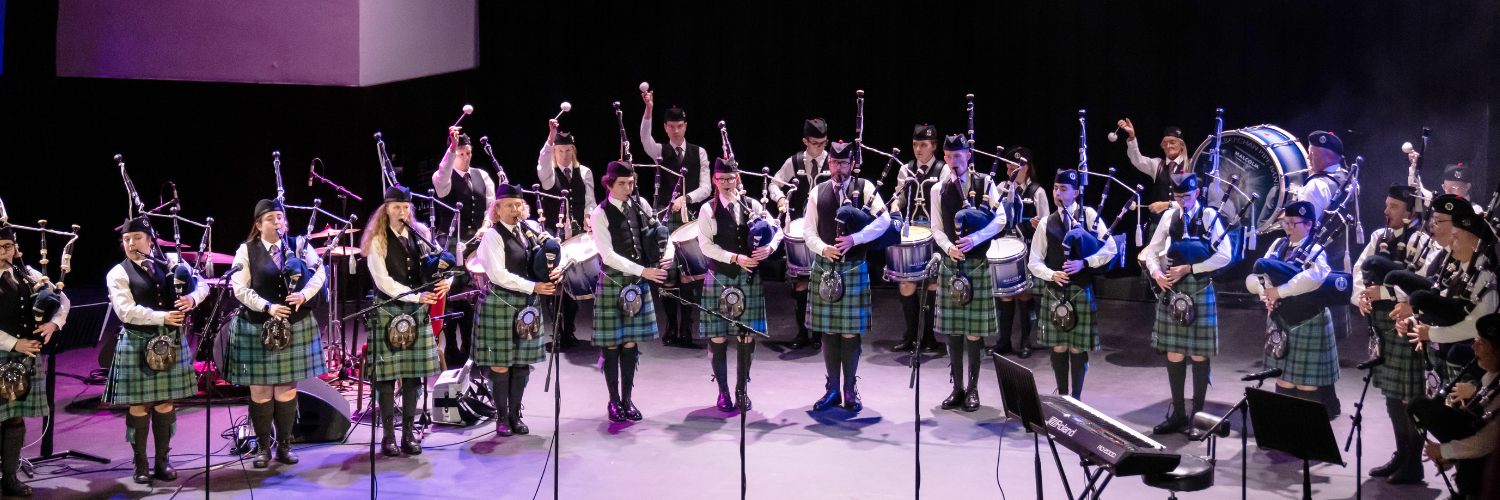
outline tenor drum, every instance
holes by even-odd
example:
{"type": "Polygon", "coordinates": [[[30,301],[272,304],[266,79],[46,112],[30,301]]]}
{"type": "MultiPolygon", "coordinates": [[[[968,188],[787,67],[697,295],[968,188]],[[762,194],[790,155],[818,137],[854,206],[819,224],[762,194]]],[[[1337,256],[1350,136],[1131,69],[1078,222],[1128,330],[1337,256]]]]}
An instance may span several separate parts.
{"type": "Polygon", "coordinates": [[[602,270],[602,264],[591,233],[582,233],[567,240],[562,244],[563,291],[576,300],[593,299],[595,285],[602,270]]]}
{"type": "MultiPolygon", "coordinates": [[[[1274,125],[1264,124],[1241,129],[1223,131],[1219,177],[1226,182],[1234,175],[1240,176],[1237,186],[1246,193],[1260,194],[1260,198],[1256,200],[1245,221],[1238,220],[1239,210],[1247,200],[1244,196],[1234,195],[1222,210],[1221,221],[1226,228],[1249,225],[1263,231],[1271,229],[1275,222],[1276,211],[1294,198],[1294,193],[1300,189],[1307,170],[1306,149],[1293,135],[1274,125]]],[[[1212,152],[1214,139],[1211,135],[1198,147],[1193,156],[1195,173],[1206,174],[1212,170],[1212,152]]],[[[1215,181],[1204,186],[1215,190],[1215,181]]]]}
{"type": "Polygon", "coordinates": [[[1028,256],[1028,247],[1022,239],[1014,237],[1002,237],[992,241],[987,255],[994,286],[994,295],[998,297],[1010,297],[1031,289],[1032,284],[1027,266],[1028,256]]]}
{"type": "Polygon", "coordinates": [[[806,223],[805,219],[800,218],[791,222],[790,227],[782,239],[787,250],[787,273],[789,277],[809,276],[815,258],[803,238],[806,223]]]}
{"type": "Polygon", "coordinates": [[[682,276],[691,282],[704,279],[708,273],[709,267],[709,260],[706,255],[702,253],[698,239],[699,233],[698,221],[696,220],[685,224],[673,232],[670,239],[676,250],[676,254],[682,265],[681,270],[682,276]]]}
{"type": "Polygon", "coordinates": [[[912,226],[902,231],[901,242],[885,249],[886,259],[884,275],[888,281],[913,281],[926,277],[926,267],[933,254],[934,245],[931,229],[923,222],[914,222],[912,226]]]}

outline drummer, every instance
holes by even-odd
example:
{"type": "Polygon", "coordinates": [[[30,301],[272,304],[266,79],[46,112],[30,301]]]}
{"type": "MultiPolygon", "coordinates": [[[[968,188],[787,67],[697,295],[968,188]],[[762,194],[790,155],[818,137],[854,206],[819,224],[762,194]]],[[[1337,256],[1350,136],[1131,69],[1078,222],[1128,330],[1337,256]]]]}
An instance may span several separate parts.
{"type": "MultiPolygon", "coordinates": [[[[774,252],[783,236],[766,223],[764,207],[755,199],[741,193],[739,173],[734,159],[721,157],[715,160],[713,182],[716,196],[700,208],[698,241],[704,255],[712,259],[712,271],[704,287],[707,292],[700,301],[704,310],[717,311],[762,332],[766,330],[766,311],[762,281],[757,266],[774,252]],[[743,304],[740,315],[735,318],[726,308],[730,299],[743,304]],[[739,295],[731,298],[735,290],[739,290],[739,295]]],[[[716,406],[722,412],[751,410],[747,389],[754,352],[754,338],[751,333],[714,315],[704,313],[700,329],[710,339],[711,367],[720,392],[716,406]],[[727,339],[732,336],[736,339],[737,363],[736,387],[733,401],[729,397],[727,367],[727,339]]]]}
{"type": "MultiPolygon", "coordinates": [[[[827,123],[821,118],[814,118],[804,122],[802,142],[805,148],[788,158],[773,177],[784,183],[791,183],[795,177],[798,182],[794,191],[789,195],[783,191],[779,183],[773,182],[768,185],[771,200],[776,202],[778,214],[790,214],[789,220],[795,220],[806,216],[804,209],[809,198],[808,193],[819,177],[828,172],[828,154],[827,123]]],[[[799,349],[808,345],[821,346],[822,338],[818,335],[810,335],[805,325],[808,300],[808,276],[793,276],[789,271],[789,277],[793,283],[794,313],[798,331],[790,345],[791,349],[799,349]]]]}
{"type": "MultiPolygon", "coordinates": [[[[1011,161],[1006,163],[1008,179],[999,183],[1003,203],[1007,208],[1006,212],[1009,228],[1004,233],[1010,235],[1019,234],[1024,245],[1028,247],[1040,221],[1045,220],[1052,212],[1046,188],[1033,180],[1035,170],[1032,151],[1022,146],[1014,146],[1004,152],[1002,156],[1011,161]]],[[[1021,336],[1018,357],[1025,359],[1032,355],[1033,318],[1036,313],[1036,302],[1029,287],[1015,295],[999,297],[997,301],[1000,337],[990,352],[995,355],[1003,355],[1015,352],[1012,347],[1012,333],[1018,310],[1021,336]]]]}
{"type": "MultiPolygon", "coordinates": [[[[674,106],[664,111],[663,128],[669,141],[664,145],[656,142],[651,131],[652,116],[654,105],[654,90],[641,93],[645,106],[639,132],[642,146],[649,157],[660,159],[660,167],[655,175],[662,176],[661,168],[677,174],[686,168],[688,175],[680,180],[682,194],[672,197],[677,175],[660,178],[660,191],[653,194],[655,201],[650,207],[670,206],[670,214],[664,219],[669,231],[675,231],[691,219],[690,214],[695,213],[712,194],[710,155],[700,146],[685,142],[685,133],[687,128],[686,113],[682,108],[674,106]]],[[[696,349],[693,339],[692,307],[681,306],[674,300],[658,301],[664,310],[667,327],[662,336],[664,345],[696,349]]],[[[688,279],[675,267],[669,271],[669,278],[661,287],[672,292],[679,292],[684,299],[696,302],[704,284],[688,279]]]]}
{"type": "MultiPolygon", "coordinates": [[[[549,136],[540,153],[537,168],[539,184],[544,193],[560,198],[567,189],[567,214],[560,214],[562,203],[546,196],[540,199],[538,209],[544,211],[543,216],[559,218],[567,223],[557,231],[557,235],[565,241],[588,230],[584,225],[589,219],[586,212],[597,206],[594,191],[594,175],[590,168],[579,163],[573,134],[559,131],[557,119],[551,119],[549,123],[549,136]]],[[[577,301],[565,294],[561,299],[562,307],[562,322],[559,326],[556,343],[565,349],[577,344],[574,321],[578,311],[577,301]]],[[[551,231],[556,226],[546,228],[551,231]]]]}
{"type": "Polygon", "coordinates": [[[632,164],[622,161],[613,161],[608,166],[603,180],[609,189],[607,199],[592,212],[592,233],[603,267],[595,288],[593,344],[602,348],[604,373],[610,398],[607,417],[612,421],[641,420],[643,416],[632,401],[634,375],[639,361],[638,343],[656,339],[658,334],[654,305],[650,293],[651,283],[661,284],[667,277],[666,269],[675,257],[674,246],[670,244],[659,262],[644,262],[645,242],[641,241],[642,229],[654,218],[644,210],[649,210],[649,201],[639,196],[632,197],[637,180],[632,164]],[[621,296],[627,291],[633,291],[634,303],[628,302],[621,296]]]}
{"type": "Polygon", "coordinates": [[[932,226],[934,241],[947,258],[941,260],[938,279],[944,293],[939,295],[938,331],[948,336],[951,356],[950,375],[954,385],[952,393],[942,404],[943,409],[962,409],[966,412],[974,412],[981,406],[977,388],[984,345],[983,338],[995,334],[997,323],[993,299],[994,288],[987,255],[992,238],[1006,226],[1006,217],[999,204],[999,191],[990,176],[971,170],[968,140],[962,133],[945,137],[943,146],[944,159],[949,171],[943,181],[931,186],[929,199],[934,200],[932,226]],[[964,385],[964,353],[968,359],[968,387],[964,385]]]}
{"type": "Polygon", "coordinates": [[[496,433],[500,436],[529,433],[529,428],[520,420],[520,407],[532,364],[543,362],[544,358],[539,338],[523,339],[516,332],[517,315],[542,296],[559,294],[557,283],[562,268],[555,268],[545,281],[533,281],[532,251],[541,244],[539,235],[523,224],[524,190],[518,186],[502,184],[496,191],[496,200],[488,211],[488,223],[476,254],[484,269],[491,286],[480,309],[473,358],[476,364],[489,367],[488,375],[496,411],[496,433]]]}
{"type": "MultiPolygon", "coordinates": [[[[1337,210],[1340,201],[1347,197],[1347,191],[1340,190],[1349,182],[1349,171],[1342,168],[1344,150],[1341,139],[1331,132],[1315,131],[1307,139],[1308,176],[1297,199],[1311,203],[1317,219],[1326,224],[1344,224],[1338,214],[1329,214],[1328,210],[1337,210]]],[[[1347,251],[1349,234],[1354,228],[1346,228],[1342,235],[1336,236],[1327,242],[1325,250],[1330,271],[1347,271],[1349,265],[1347,251]]],[[[1349,303],[1328,307],[1336,341],[1344,341],[1349,335],[1349,303]]],[[[1320,397],[1335,415],[1341,412],[1341,405],[1331,386],[1321,393],[1320,397]]]]}
{"type": "MultiPolygon", "coordinates": [[[[939,146],[935,128],[927,123],[915,127],[912,142],[914,160],[902,165],[898,172],[898,181],[891,205],[891,213],[910,224],[921,224],[932,220],[927,200],[918,202],[925,186],[938,183],[948,175],[945,162],[935,154],[939,146]]],[[[942,352],[946,348],[935,339],[934,320],[934,311],[936,284],[929,284],[926,317],[921,319],[920,298],[916,293],[920,279],[913,280],[899,281],[900,301],[906,323],[902,342],[891,349],[895,352],[911,352],[919,348],[924,352],[942,352]],[[918,343],[919,318],[922,326],[920,347],[918,343]]]]}
{"type": "Polygon", "coordinates": [[[1166,420],[1153,429],[1159,435],[1179,432],[1187,427],[1190,417],[1203,409],[1210,375],[1210,357],[1218,354],[1217,306],[1211,274],[1231,263],[1231,245],[1225,242],[1211,248],[1224,232],[1216,210],[1201,204],[1197,174],[1174,174],[1172,207],[1165,212],[1144,252],[1147,270],[1165,295],[1157,301],[1155,325],[1152,336],[1152,347],[1158,352],[1166,352],[1168,380],[1172,398],[1171,410],[1166,420]],[[1185,326],[1172,319],[1172,294],[1185,294],[1194,304],[1193,320],[1185,326]],[[1186,412],[1184,392],[1187,370],[1187,357],[1191,357],[1193,377],[1192,412],[1186,412]]]}
{"type": "Polygon", "coordinates": [[[872,298],[864,245],[882,235],[889,226],[889,215],[873,183],[853,176],[851,158],[858,145],[841,142],[830,145],[829,164],[832,178],[815,186],[805,208],[806,220],[803,237],[807,246],[817,256],[809,277],[811,282],[819,284],[819,292],[809,300],[806,328],[824,337],[824,358],[827,375],[824,396],[812,406],[817,412],[840,405],[848,411],[857,412],[863,408],[855,383],[863,335],[869,330],[872,298]],[[843,225],[837,214],[847,204],[857,210],[868,206],[870,213],[879,214],[862,229],[851,234],[840,234],[843,225]],[[842,374],[842,393],[840,387],[840,374],[842,374]]]}
{"type": "Polygon", "coordinates": [[[1164,129],[1160,145],[1163,151],[1163,158],[1146,157],[1142,156],[1133,123],[1128,117],[1117,122],[1118,127],[1127,133],[1126,153],[1129,160],[1136,168],[1153,179],[1149,199],[1152,225],[1156,224],[1163,212],[1172,207],[1173,185],[1172,176],[1190,172],[1192,168],[1188,161],[1183,133],[1179,127],[1169,126],[1164,129]]]}
{"type": "Polygon", "coordinates": [[[1052,348],[1051,361],[1059,394],[1080,398],[1089,359],[1088,351],[1101,349],[1099,333],[1094,315],[1096,307],[1092,287],[1093,268],[1105,267],[1114,257],[1118,248],[1113,244],[1103,244],[1090,256],[1071,255],[1064,243],[1070,231],[1078,230],[1084,237],[1109,238],[1108,229],[1093,208],[1077,203],[1082,174],[1075,169],[1059,170],[1054,179],[1053,198],[1060,209],[1045,219],[1044,229],[1036,232],[1032,239],[1028,268],[1042,292],[1042,308],[1053,320],[1041,322],[1039,343],[1052,348]],[[1054,312],[1063,307],[1064,301],[1071,305],[1073,328],[1065,329],[1056,324],[1059,318],[1054,312]]]}

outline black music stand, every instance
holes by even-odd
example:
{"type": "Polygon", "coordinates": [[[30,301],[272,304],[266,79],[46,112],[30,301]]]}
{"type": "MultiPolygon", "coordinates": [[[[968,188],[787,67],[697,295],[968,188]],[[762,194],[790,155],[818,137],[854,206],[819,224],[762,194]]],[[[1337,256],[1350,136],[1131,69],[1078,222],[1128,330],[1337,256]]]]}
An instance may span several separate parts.
{"type": "Polygon", "coordinates": [[[39,354],[47,355],[46,380],[46,394],[49,404],[48,416],[44,418],[44,430],[41,442],[40,456],[27,460],[33,465],[65,459],[80,459],[105,464],[111,463],[108,459],[72,450],[54,451],[54,441],[57,404],[55,400],[56,376],[56,358],[58,354],[76,349],[97,347],[107,325],[107,318],[113,314],[108,302],[70,307],[70,319],[63,328],[56,332],[50,342],[43,346],[39,354]]]}
{"type": "Polygon", "coordinates": [[[1258,447],[1281,451],[1303,460],[1303,499],[1311,500],[1310,461],[1317,461],[1344,466],[1337,440],[1332,431],[1325,407],[1322,403],[1252,388],[1246,394],[1250,412],[1255,415],[1252,424],[1258,447]]]}
{"type": "Polygon", "coordinates": [[[1002,405],[1008,419],[1019,420],[1028,431],[1033,433],[1035,480],[1038,500],[1043,498],[1041,455],[1037,435],[1046,436],[1068,498],[1072,499],[1071,487],[1051,436],[1046,430],[1046,425],[1043,418],[1041,402],[1036,386],[1033,374],[1029,369],[1006,357],[992,354],[993,360],[1002,394],[1002,405]]]}

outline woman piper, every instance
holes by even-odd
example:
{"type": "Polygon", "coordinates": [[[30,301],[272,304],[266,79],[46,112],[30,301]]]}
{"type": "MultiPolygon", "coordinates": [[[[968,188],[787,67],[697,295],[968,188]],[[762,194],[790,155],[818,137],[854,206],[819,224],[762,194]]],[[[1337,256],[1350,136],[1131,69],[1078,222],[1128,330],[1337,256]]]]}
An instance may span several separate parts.
{"type": "Polygon", "coordinates": [[[42,346],[64,325],[70,306],[67,297],[59,292],[57,309],[46,322],[37,324],[28,322],[34,317],[32,308],[27,305],[25,283],[40,281],[45,277],[36,270],[23,266],[17,258],[21,255],[16,243],[13,228],[0,228],[0,353],[0,358],[7,362],[21,362],[29,357],[35,360],[36,364],[29,378],[29,397],[13,400],[0,400],[0,472],[4,472],[0,484],[0,492],[5,496],[23,497],[32,495],[32,488],[19,480],[20,451],[25,445],[25,417],[48,417],[50,402],[46,395],[45,359],[37,356],[42,346]]]}
{"type": "Polygon", "coordinates": [[[310,300],[319,293],[326,279],[326,272],[320,265],[299,289],[282,276],[284,271],[295,257],[306,263],[318,263],[318,257],[312,248],[304,248],[299,256],[296,239],[282,239],[287,223],[283,206],[278,201],[262,199],[255,206],[253,227],[246,241],[238,247],[233,264],[241,269],[231,277],[231,287],[237,300],[244,306],[234,320],[230,345],[222,370],[226,381],[250,387],[249,417],[259,445],[252,463],[255,468],[268,468],[275,449],[275,460],[284,464],[297,464],[299,459],[291,450],[290,441],[297,416],[297,382],[327,373],[322,345],[310,300]],[[291,326],[285,338],[267,337],[266,325],[274,320],[286,320],[291,326]]]}
{"type": "Polygon", "coordinates": [[[411,292],[429,281],[422,276],[420,261],[431,249],[422,240],[429,238],[429,229],[420,223],[411,221],[412,201],[409,189],[398,185],[387,188],[383,203],[371,217],[361,246],[375,287],[375,298],[378,302],[401,296],[367,315],[370,335],[366,369],[377,393],[383,434],[381,450],[385,456],[417,455],[422,453],[420,440],[415,437],[413,426],[424,378],[440,374],[439,352],[427,318],[429,305],[444,299],[452,279],[437,282],[432,291],[411,292]],[[402,440],[399,449],[396,444],[394,430],[394,389],[398,378],[401,382],[402,408],[402,440]],[[413,323],[411,335],[390,335],[392,322],[413,323]]]}
{"type": "Polygon", "coordinates": [[[178,475],[169,462],[170,439],[175,432],[176,416],[173,400],[191,396],[197,393],[196,374],[191,364],[193,357],[179,330],[187,313],[207,296],[210,286],[201,279],[191,293],[180,296],[174,291],[170,270],[149,257],[154,249],[155,233],[144,216],[128,220],[121,230],[121,243],[127,257],[108,272],[106,279],[112,309],[122,322],[102,399],[105,403],[129,405],[126,438],[132,444],[134,467],[133,479],[138,484],[147,484],[154,478],[163,481],[174,481],[178,475]],[[154,341],[175,343],[177,351],[175,363],[162,364],[159,358],[148,359],[148,345],[154,341]],[[154,434],[155,448],[154,474],[148,474],[146,448],[147,433],[154,434]]]}

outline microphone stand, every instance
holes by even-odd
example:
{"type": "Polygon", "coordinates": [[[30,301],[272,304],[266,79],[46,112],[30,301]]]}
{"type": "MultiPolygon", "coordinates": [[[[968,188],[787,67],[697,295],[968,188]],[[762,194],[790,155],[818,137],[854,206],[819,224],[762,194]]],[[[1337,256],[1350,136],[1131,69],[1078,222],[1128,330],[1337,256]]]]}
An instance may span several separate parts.
{"type": "Polygon", "coordinates": [[[1372,381],[1374,368],[1384,362],[1383,358],[1377,357],[1359,366],[1367,370],[1364,379],[1364,384],[1359,402],[1354,405],[1356,412],[1351,416],[1352,424],[1349,436],[1344,447],[1344,452],[1348,452],[1352,440],[1355,444],[1356,466],[1356,491],[1355,500],[1362,500],[1362,460],[1363,446],[1362,433],[1363,427],[1362,412],[1368,391],[1372,381]]]}
{"type": "MultiPolygon", "coordinates": [[[[914,390],[914,484],[914,498],[920,499],[921,476],[920,445],[921,420],[920,415],[921,408],[920,397],[920,379],[921,349],[914,349],[908,365],[911,372],[908,386],[914,390]]],[[[933,257],[929,259],[923,279],[918,285],[920,317],[917,332],[925,332],[927,316],[925,312],[928,307],[926,290],[929,283],[935,276],[937,266],[934,262],[941,258],[938,253],[934,253],[933,257]]]]}
{"type": "MultiPolygon", "coordinates": [[[[1242,500],[1247,500],[1248,490],[1248,464],[1249,460],[1248,441],[1248,390],[1245,396],[1220,418],[1216,424],[1205,431],[1198,440],[1211,440],[1210,447],[1216,461],[1216,436],[1221,432],[1227,435],[1228,429],[1219,430],[1225,426],[1229,417],[1237,411],[1240,413],[1242,454],[1241,467],[1241,496],[1242,500]]],[[[1255,388],[1259,389],[1264,385],[1265,379],[1259,379],[1255,388]]]]}

